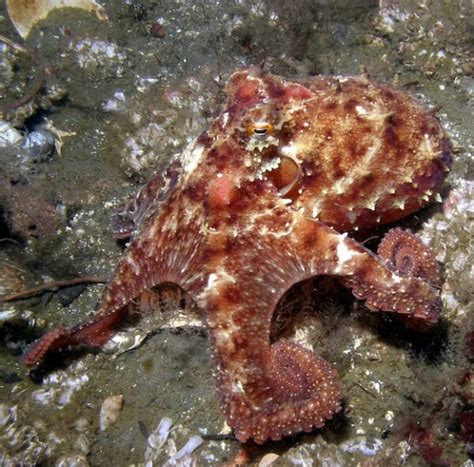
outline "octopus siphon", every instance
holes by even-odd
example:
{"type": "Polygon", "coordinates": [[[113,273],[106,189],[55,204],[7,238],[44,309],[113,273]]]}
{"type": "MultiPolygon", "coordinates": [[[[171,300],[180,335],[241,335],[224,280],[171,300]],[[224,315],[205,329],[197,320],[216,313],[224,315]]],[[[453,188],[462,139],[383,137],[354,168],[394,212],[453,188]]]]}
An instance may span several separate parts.
{"type": "Polygon", "coordinates": [[[227,100],[222,112],[204,133],[191,143],[163,174],[156,176],[117,218],[119,235],[135,233],[93,316],[74,327],[52,329],[28,348],[22,360],[29,367],[41,361],[47,353],[78,345],[100,346],[109,340],[130,313],[140,311],[140,298],[157,292],[162,284],[176,284],[194,300],[209,331],[220,408],[239,441],[253,440],[261,443],[323,426],[341,407],[341,387],[335,368],[319,356],[286,338],[271,342],[272,315],[279,300],[293,284],[315,276],[332,276],[346,287],[372,311],[381,310],[399,315],[408,326],[421,331],[437,323],[442,306],[439,294],[439,270],[432,251],[412,232],[398,228],[388,231],[375,254],[348,235],[357,231],[367,232],[380,225],[392,223],[418,210],[435,198],[451,164],[451,145],[435,114],[405,92],[367,77],[319,76],[303,81],[290,81],[257,68],[235,71],[226,86],[227,100]]]}

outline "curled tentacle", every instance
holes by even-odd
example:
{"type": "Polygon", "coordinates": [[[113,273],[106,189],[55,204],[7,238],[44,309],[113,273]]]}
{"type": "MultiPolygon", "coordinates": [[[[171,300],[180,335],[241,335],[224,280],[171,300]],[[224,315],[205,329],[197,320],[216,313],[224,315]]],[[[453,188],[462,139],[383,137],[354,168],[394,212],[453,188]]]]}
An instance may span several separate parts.
{"type": "Polygon", "coordinates": [[[438,264],[433,250],[423,244],[421,240],[418,236],[407,230],[403,230],[398,227],[389,231],[382,240],[378,248],[378,255],[384,259],[400,276],[406,276],[417,277],[426,281],[435,286],[439,286],[440,282],[440,273],[438,264]]]}
{"type": "Polygon", "coordinates": [[[235,395],[223,407],[237,438],[243,442],[251,438],[257,443],[261,444],[267,440],[279,440],[283,437],[302,431],[309,432],[315,428],[320,428],[340,410],[341,388],[336,371],[321,357],[288,340],[281,340],[271,346],[264,376],[265,384],[261,386],[262,391],[254,394],[247,390],[245,395],[235,395]]]}

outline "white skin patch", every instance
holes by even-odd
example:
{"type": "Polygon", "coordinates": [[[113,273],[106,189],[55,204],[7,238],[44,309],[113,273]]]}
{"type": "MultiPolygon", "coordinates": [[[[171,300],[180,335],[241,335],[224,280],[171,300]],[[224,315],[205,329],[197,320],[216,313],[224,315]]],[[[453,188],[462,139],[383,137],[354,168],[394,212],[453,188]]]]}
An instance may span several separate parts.
{"type": "Polygon", "coordinates": [[[202,297],[209,293],[218,293],[218,289],[225,283],[230,283],[235,284],[235,278],[229,274],[224,269],[220,268],[215,273],[211,273],[208,277],[207,287],[203,290],[202,297]]]}
{"type": "Polygon", "coordinates": [[[424,134],[424,138],[421,142],[418,154],[418,158],[420,159],[425,158],[429,160],[433,159],[435,154],[433,147],[433,145],[431,139],[428,134],[424,134]]]}
{"type": "Polygon", "coordinates": [[[340,237],[336,252],[338,259],[338,263],[336,269],[336,273],[343,272],[345,265],[350,262],[356,257],[363,254],[353,249],[348,246],[348,242],[346,240],[347,234],[345,234],[340,237]]]}
{"type": "Polygon", "coordinates": [[[237,380],[239,381],[233,383],[232,386],[232,392],[236,393],[237,394],[242,394],[244,393],[244,389],[241,381],[237,380]]]}
{"type": "Polygon", "coordinates": [[[194,140],[193,142],[185,148],[182,158],[183,162],[183,171],[187,179],[195,170],[201,161],[203,157],[204,153],[204,148],[201,144],[196,144],[194,140]]]}
{"type": "Polygon", "coordinates": [[[208,278],[207,288],[209,289],[213,287],[217,280],[218,279],[217,274],[211,273],[208,278]]]}
{"type": "Polygon", "coordinates": [[[221,119],[222,121],[222,126],[225,128],[227,126],[229,119],[229,114],[230,113],[226,112],[222,115],[221,119]]]}
{"type": "Polygon", "coordinates": [[[313,218],[317,218],[317,217],[321,211],[321,201],[317,201],[313,207],[312,212],[312,216],[313,218]]]}
{"type": "Polygon", "coordinates": [[[298,147],[292,142],[290,142],[290,143],[286,145],[281,147],[279,151],[281,155],[294,159],[297,157],[299,150],[298,152],[298,147]]]}
{"type": "Polygon", "coordinates": [[[392,283],[397,284],[399,284],[402,280],[403,279],[399,276],[395,274],[392,274],[391,281],[392,279],[392,283]]]}
{"type": "Polygon", "coordinates": [[[368,113],[366,109],[364,107],[357,105],[355,108],[356,112],[360,115],[366,115],[368,113]]]}
{"type": "Polygon", "coordinates": [[[375,122],[381,124],[385,122],[388,117],[393,113],[391,112],[384,112],[382,108],[378,105],[374,103],[367,108],[358,104],[355,108],[355,110],[359,116],[365,118],[366,120],[375,122]]]}
{"type": "Polygon", "coordinates": [[[125,261],[132,267],[134,274],[138,276],[141,272],[140,266],[139,265],[131,255],[127,257],[126,256],[125,261]]]}
{"type": "Polygon", "coordinates": [[[332,193],[339,194],[345,193],[349,191],[349,187],[358,180],[365,175],[370,174],[373,170],[373,160],[377,155],[381,145],[381,142],[377,142],[377,143],[370,147],[349,175],[341,180],[335,182],[332,189],[332,193]]]}
{"type": "Polygon", "coordinates": [[[213,333],[216,345],[220,350],[225,352],[230,353],[235,351],[234,334],[235,330],[228,330],[216,329],[213,333]]]}

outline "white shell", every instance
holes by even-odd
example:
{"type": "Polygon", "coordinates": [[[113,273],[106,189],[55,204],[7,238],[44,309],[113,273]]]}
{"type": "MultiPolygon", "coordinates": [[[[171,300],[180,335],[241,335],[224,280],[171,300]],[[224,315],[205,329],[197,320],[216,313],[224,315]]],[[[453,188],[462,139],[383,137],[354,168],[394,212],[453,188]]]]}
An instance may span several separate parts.
{"type": "Polygon", "coordinates": [[[6,5],[11,20],[16,30],[23,38],[27,37],[34,25],[41,20],[45,19],[52,10],[67,7],[79,8],[96,13],[99,19],[106,20],[107,16],[103,7],[94,0],[25,0],[21,1],[15,0],[7,0],[6,5]]]}
{"type": "Polygon", "coordinates": [[[103,402],[100,411],[100,430],[104,431],[110,426],[116,422],[121,411],[123,407],[124,400],[123,395],[113,395],[106,398],[103,402]]]}
{"type": "Polygon", "coordinates": [[[274,453],[267,453],[267,454],[263,456],[258,465],[258,467],[268,467],[272,465],[280,456],[278,454],[274,453]]]}

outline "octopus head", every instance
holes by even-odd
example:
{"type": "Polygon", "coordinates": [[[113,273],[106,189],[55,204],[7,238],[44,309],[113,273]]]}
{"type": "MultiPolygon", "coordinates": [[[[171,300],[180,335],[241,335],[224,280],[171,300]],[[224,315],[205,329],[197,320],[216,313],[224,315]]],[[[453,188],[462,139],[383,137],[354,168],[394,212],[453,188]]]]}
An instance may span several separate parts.
{"type": "Polygon", "coordinates": [[[435,116],[405,92],[364,77],[321,77],[305,82],[291,82],[251,67],[234,73],[225,89],[228,96],[226,109],[218,119],[214,128],[214,140],[219,142],[219,156],[228,155],[226,169],[232,171],[238,188],[248,182],[263,181],[267,190],[277,190],[279,196],[289,199],[294,208],[339,230],[351,230],[355,228],[369,228],[399,219],[419,209],[434,197],[451,164],[449,142],[435,116]]]}

